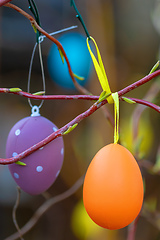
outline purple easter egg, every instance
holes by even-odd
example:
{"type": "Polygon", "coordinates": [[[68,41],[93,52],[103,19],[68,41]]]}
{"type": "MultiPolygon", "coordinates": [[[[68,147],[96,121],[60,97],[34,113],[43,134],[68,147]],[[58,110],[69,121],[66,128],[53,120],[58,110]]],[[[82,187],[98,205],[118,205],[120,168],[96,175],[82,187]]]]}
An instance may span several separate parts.
{"type": "MultiPolygon", "coordinates": [[[[53,184],[60,172],[63,163],[64,153],[64,147],[63,138],[59,137],[30,155],[21,160],[22,162],[26,163],[26,166],[22,166],[14,163],[8,166],[10,171],[13,178],[22,190],[32,195],[36,195],[41,193],[45,191],[53,184]]],[[[13,126],[8,136],[6,147],[6,157],[9,158],[15,156],[20,153],[42,140],[51,134],[55,131],[58,130],[57,126],[47,119],[43,117],[38,114],[33,114],[30,116],[22,119],[13,126]]]]}

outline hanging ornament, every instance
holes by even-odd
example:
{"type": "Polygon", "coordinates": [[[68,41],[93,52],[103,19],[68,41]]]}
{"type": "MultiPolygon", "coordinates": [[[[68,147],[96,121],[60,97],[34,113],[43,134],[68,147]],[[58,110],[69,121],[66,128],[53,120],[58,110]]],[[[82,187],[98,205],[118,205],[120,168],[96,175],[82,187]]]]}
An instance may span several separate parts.
{"type": "Polygon", "coordinates": [[[99,80],[103,90],[110,97],[107,97],[108,103],[114,103],[115,126],[114,131],[114,143],[105,146],[99,150],[92,160],[87,170],[84,181],[83,190],[83,200],[86,211],[93,221],[102,227],[113,230],[123,228],[130,224],[138,215],[141,209],[143,202],[143,197],[144,193],[143,186],[143,181],[140,169],[133,155],[124,147],[118,144],[119,136],[119,98],[118,93],[111,93],[110,88],[101,57],[98,48],[94,39],[90,37],[93,41],[97,50],[98,62],[91,50],[87,38],[87,45],[91,55],[99,80]]]}
{"type": "MultiPolygon", "coordinates": [[[[30,155],[21,160],[26,164],[25,166],[19,165],[15,163],[9,165],[9,169],[13,178],[20,187],[24,191],[32,195],[36,195],[41,193],[45,191],[54,183],[60,172],[63,163],[64,153],[64,149],[63,138],[59,137],[30,155]]],[[[6,147],[6,157],[8,158],[13,157],[34,145],[42,140],[54,132],[58,130],[57,126],[50,121],[44,117],[40,116],[38,107],[34,106],[32,109],[32,116],[24,118],[15,124],[11,130],[8,136],[6,147]]]]}
{"type": "MultiPolygon", "coordinates": [[[[45,145],[38,150],[26,157],[20,162],[14,163],[8,166],[11,174],[13,178],[23,191],[32,195],[36,195],[42,193],[48,189],[55,181],[59,174],[63,163],[64,155],[64,146],[63,139],[64,138],[60,137],[55,139],[51,142],[49,144],[45,145]]],[[[11,130],[9,134],[7,139],[6,150],[6,158],[14,157],[19,154],[43,140],[48,136],[54,132],[58,130],[57,126],[50,121],[44,117],[40,116],[39,110],[43,104],[44,100],[42,100],[39,106],[33,106],[30,99],[28,99],[29,104],[32,109],[32,113],[31,116],[25,118],[16,123],[11,130]]],[[[41,44],[46,36],[42,36],[36,29],[36,42],[33,49],[29,67],[28,82],[27,89],[30,94],[30,89],[31,77],[33,62],[37,46],[38,46],[39,57],[42,77],[43,91],[40,90],[41,94],[45,94],[45,76],[44,71],[42,53],[41,48],[41,44]]],[[[40,26],[40,21],[38,11],[34,1],[29,0],[29,7],[35,17],[36,21],[40,26]]],[[[72,28],[68,28],[61,31],[69,30],[72,28]]],[[[52,35],[58,33],[58,32],[50,34],[52,35]]]]}
{"type": "Polygon", "coordinates": [[[108,145],[107,145],[98,151],[98,152],[92,160],[87,171],[84,182],[83,191],[83,200],[86,211],[93,221],[102,227],[113,230],[123,228],[130,224],[137,216],[141,209],[143,201],[143,182],[140,170],[138,165],[135,159],[131,153],[124,147],[118,144],[113,143],[108,145]]]}

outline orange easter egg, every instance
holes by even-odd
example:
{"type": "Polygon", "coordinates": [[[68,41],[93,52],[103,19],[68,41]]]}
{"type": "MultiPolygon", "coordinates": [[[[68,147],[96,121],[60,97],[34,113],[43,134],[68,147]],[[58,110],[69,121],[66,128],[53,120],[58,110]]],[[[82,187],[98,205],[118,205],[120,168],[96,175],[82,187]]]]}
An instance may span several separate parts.
{"type": "Polygon", "coordinates": [[[141,209],[143,201],[143,182],[141,173],[138,165],[135,159],[131,153],[124,147],[118,144],[109,144],[98,151],[91,162],[86,173],[83,188],[83,200],[85,208],[87,212],[91,219],[101,227],[114,230],[115,229],[119,229],[125,227],[131,223],[135,219],[139,213],[141,209]]]}

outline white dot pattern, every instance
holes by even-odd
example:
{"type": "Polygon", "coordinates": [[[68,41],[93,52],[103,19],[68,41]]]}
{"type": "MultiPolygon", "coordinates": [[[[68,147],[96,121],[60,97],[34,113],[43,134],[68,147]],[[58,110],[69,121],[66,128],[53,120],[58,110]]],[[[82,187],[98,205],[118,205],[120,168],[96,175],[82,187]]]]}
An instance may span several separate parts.
{"type": "Polygon", "coordinates": [[[13,174],[16,179],[19,179],[19,174],[15,172],[14,174],[13,174]]]}
{"type": "Polygon", "coordinates": [[[37,172],[42,172],[43,171],[43,167],[41,166],[37,166],[36,169],[37,172]]]}
{"type": "Polygon", "coordinates": [[[54,132],[58,130],[56,127],[53,127],[53,130],[54,132]]]}
{"type": "Polygon", "coordinates": [[[13,151],[12,157],[14,157],[18,155],[18,153],[14,152],[13,151]]]}
{"type": "Polygon", "coordinates": [[[20,129],[17,129],[15,132],[16,137],[17,136],[20,135],[21,132],[20,129]]]}

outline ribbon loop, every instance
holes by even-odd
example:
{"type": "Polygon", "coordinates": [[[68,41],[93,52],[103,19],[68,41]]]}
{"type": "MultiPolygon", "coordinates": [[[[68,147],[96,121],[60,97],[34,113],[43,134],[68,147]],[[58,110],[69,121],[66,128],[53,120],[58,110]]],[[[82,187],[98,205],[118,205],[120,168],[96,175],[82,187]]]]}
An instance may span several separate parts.
{"type": "Polygon", "coordinates": [[[101,94],[99,99],[102,101],[103,98],[106,94],[106,98],[109,104],[114,103],[114,117],[115,121],[114,134],[114,142],[115,144],[118,143],[119,137],[119,97],[117,92],[113,93],[111,93],[111,91],[106,73],[105,72],[104,66],[102,60],[98,47],[94,39],[90,36],[90,37],[91,38],[87,38],[87,46],[93,62],[98,78],[100,83],[103,90],[102,94],[101,94]],[[97,53],[98,62],[92,51],[90,47],[89,42],[90,39],[92,40],[95,46],[97,53]]]}
{"type": "MultiPolygon", "coordinates": [[[[89,38],[87,38],[87,46],[91,56],[96,72],[100,83],[103,90],[104,91],[108,94],[112,93],[111,92],[107,76],[105,72],[104,66],[102,60],[98,47],[94,39],[90,35],[90,38],[93,42],[96,48],[98,60],[98,62],[92,51],[89,44],[89,38]]],[[[108,98],[107,96],[108,103],[110,103],[110,104],[114,102],[111,94],[108,98]]]]}

